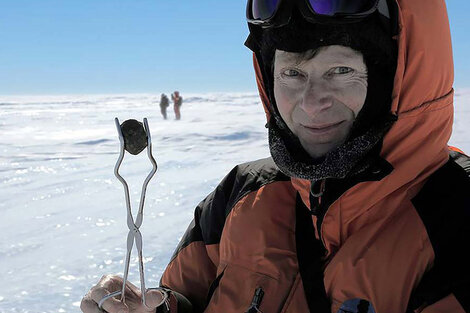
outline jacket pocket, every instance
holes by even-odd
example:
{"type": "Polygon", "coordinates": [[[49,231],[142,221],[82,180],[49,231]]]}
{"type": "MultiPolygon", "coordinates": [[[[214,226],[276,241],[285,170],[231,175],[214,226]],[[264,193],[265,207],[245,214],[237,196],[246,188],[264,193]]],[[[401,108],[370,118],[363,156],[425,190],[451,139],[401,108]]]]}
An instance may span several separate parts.
{"type": "Polygon", "coordinates": [[[272,313],[281,312],[291,290],[294,282],[295,278],[284,280],[237,265],[229,264],[225,268],[212,284],[210,289],[211,293],[209,302],[205,312],[209,313],[213,312],[236,313],[250,312],[254,309],[266,313],[272,313]]]}

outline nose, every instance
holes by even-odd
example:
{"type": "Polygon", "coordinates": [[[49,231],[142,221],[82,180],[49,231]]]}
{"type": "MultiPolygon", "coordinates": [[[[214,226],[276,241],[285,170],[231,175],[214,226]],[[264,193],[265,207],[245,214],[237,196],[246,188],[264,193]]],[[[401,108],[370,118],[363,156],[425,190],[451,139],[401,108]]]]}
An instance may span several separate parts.
{"type": "Polygon", "coordinates": [[[323,111],[327,110],[332,106],[334,101],[333,92],[326,82],[324,82],[320,81],[310,81],[306,84],[302,93],[302,97],[300,107],[308,116],[313,117],[317,115],[323,111]]]}

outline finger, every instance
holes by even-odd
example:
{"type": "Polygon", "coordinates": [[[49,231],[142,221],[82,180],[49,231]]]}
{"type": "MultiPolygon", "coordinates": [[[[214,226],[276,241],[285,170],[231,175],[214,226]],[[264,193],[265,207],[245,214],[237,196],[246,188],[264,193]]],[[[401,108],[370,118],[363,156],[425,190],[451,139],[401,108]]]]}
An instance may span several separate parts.
{"type": "Polygon", "coordinates": [[[82,300],[80,306],[81,311],[84,313],[102,313],[102,312],[98,307],[97,303],[93,300],[87,295],[82,300]]]}
{"type": "Polygon", "coordinates": [[[112,313],[127,313],[130,311],[129,310],[126,304],[116,297],[120,297],[121,292],[114,292],[102,298],[98,304],[98,307],[101,308],[107,312],[112,313]]]}
{"type": "Polygon", "coordinates": [[[122,277],[121,277],[117,275],[111,275],[107,274],[109,275],[103,275],[97,284],[97,286],[98,286],[111,290],[119,289],[119,285],[122,285],[122,281],[123,281],[122,277]]]}
{"type": "MultiPolygon", "coordinates": [[[[112,297],[107,299],[102,303],[102,307],[106,312],[113,313],[126,313],[129,311],[126,305],[118,299],[119,295],[116,297],[112,297]]],[[[90,298],[98,305],[103,298],[111,293],[111,292],[102,287],[93,287],[90,291],[90,298]]]]}
{"type": "MultiPolygon", "coordinates": [[[[115,275],[104,275],[95,287],[96,288],[100,288],[106,291],[103,293],[98,289],[94,289],[93,288],[94,292],[98,292],[98,296],[104,295],[105,296],[109,294],[117,291],[121,291],[123,286],[123,278],[119,276],[115,275]]],[[[135,293],[139,289],[129,281],[126,281],[125,292],[126,298],[129,292],[135,293]]]]}
{"type": "Polygon", "coordinates": [[[152,309],[156,308],[163,303],[164,297],[162,292],[157,289],[148,289],[145,295],[146,303],[147,306],[152,309]]]}
{"type": "MultiPolygon", "coordinates": [[[[111,291],[118,290],[122,290],[123,278],[117,275],[104,275],[96,285],[111,291]]],[[[128,280],[126,282],[126,290],[131,290],[134,292],[140,290],[138,287],[133,284],[128,280]]]]}

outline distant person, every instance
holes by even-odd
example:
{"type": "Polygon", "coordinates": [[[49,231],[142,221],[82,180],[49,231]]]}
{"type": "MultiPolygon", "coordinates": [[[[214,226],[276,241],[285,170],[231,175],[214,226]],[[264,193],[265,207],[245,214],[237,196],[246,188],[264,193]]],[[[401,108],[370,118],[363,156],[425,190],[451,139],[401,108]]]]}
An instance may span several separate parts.
{"type": "Polygon", "coordinates": [[[174,103],[174,107],[175,117],[176,120],[180,120],[181,116],[180,112],[180,108],[182,104],[183,100],[184,99],[180,96],[179,91],[175,91],[171,96],[174,103]]]}
{"type": "Polygon", "coordinates": [[[167,96],[163,93],[162,92],[161,97],[160,103],[161,113],[162,115],[165,120],[167,119],[167,111],[166,113],[167,108],[169,105],[169,100],[167,96]]]}

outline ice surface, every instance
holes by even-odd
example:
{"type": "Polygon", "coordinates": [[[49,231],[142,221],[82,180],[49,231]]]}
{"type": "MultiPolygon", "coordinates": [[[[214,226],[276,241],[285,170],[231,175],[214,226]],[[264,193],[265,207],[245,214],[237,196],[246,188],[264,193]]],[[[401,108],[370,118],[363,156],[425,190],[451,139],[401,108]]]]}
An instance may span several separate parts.
{"type": "MultiPolygon", "coordinates": [[[[102,275],[110,273],[122,274],[127,232],[123,187],[112,173],[118,155],[119,145],[114,123],[114,116],[122,121],[132,118],[142,121],[143,117],[148,118],[153,141],[154,152],[159,168],[148,189],[142,229],[144,244],[146,283],[148,287],[157,285],[161,274],[192,217],[194,207],[213,189],[224,175],[236,164],[268,156],[264,113],[257,94],[224,94],[183,95],[182,120],[175,122],[170,105],[168,120],[162,120],[158,103],[160,95],[0,97],[0,228],[2,232],[0,246],[0,312],[78,312],[81,298],[102,275]]],[[[452,144],[470,153],[470,90],[458,90],[455,97],[456,116],[452,144]]],[[[130,184],[132,205],[137,208],[142,182],[152,167],[144,152],[137,156],[125,155],[121,172],[130,184]]],[[[134,250],[129,278],[133,283],[139,284],[138,271],[134,250]]]]}
{"type": "MultiPolygon", "coordinates": [[[[182,120],[176,122],[170,106],[168,120],[161,119],[159,103],[160,95],[137,95],[54,97],[0,97],[0,226],[1,232],[0,252],[0,312],[78,312],[80,299],[104,273],[122,273],[127,231],[123,187],[113,174],[113,168],[118,156],[119,143],[113,117],[117,117],[122,121],[132,118],[142,121],[144,116],[148,118],[153,141],[153,152],[160,168],[148,188],[143,226],[145,266],[147,286],[156,286],[163,270],[192,217],[194,207],[213,189],[224,175],[237,163],[268,156],[264,113],[257,94],[216,94],[194,95],[186,94],[182,108],[182,120]]],[[[152,167],[144,152],[137,156],[126,154],[120,172],[129,181],[133,206],[137,209],[142,182],[152,167]]],[[[135,283],[139,283],[138,269],[134,250],[129,279],[135,283]]]]}

